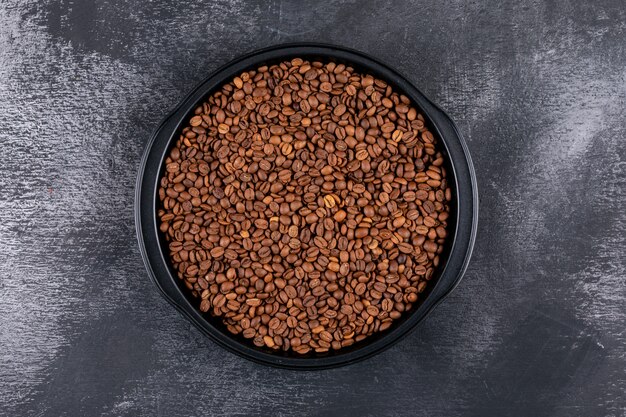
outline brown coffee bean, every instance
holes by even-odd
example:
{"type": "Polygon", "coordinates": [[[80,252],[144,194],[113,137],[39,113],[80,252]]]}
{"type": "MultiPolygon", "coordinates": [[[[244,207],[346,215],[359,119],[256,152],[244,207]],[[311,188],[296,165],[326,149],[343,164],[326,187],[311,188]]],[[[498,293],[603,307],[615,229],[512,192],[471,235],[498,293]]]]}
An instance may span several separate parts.
{"type": "Polygon", "coordinates": [[[264,342],[266,346],[271,348],[275,346],[275,345],[274,341],[272,337],[266,335],[266,336],[263,337],[263,342],[264,342]]]}
{"type": "Polygon", "coordinates": [[[415,227],[415,232],[420,235],[427,235],[429,231],[429,229],[427,226],[423,225],[419,225],[415,227]]]}
{"type": "Polygon", "coordinates": [[[424,249],[427,252],[433,253],[437,251],[438,245],[434,242],[430,240],[427,240],[423,245],[424,249]]]}
{"type": "Polygon", "coordinates": [[[398,249],[403,253],[409,254],[413,252],[413,247],[411,244],[403,242],[402,242],[398,244],[398,249]]]}
{"type": "Polygon", "coordinates": [[[289,285],[285,287],[285,292],[289,298],[293,299],[297,297],[297,291],[294,286],[289,285]]]}
{"type": "Polygon", "coordinates": [[[342,103],[340,103],[334,108],[333,113],[335,116],[339,116],[343,115],[346,111],[346,106],[342,103]]]}
{"type": "Polygon", "coordinates": [[[365,292],[367,288],[365,284],[361,282],[356,286],[354,290],[357,295],[363,295],[365,292]]]}
{"type": "Polygon", "coordinates": [[[260,299],[256,298],[251,298],[247,300],[246,299],[246,304],[250,306],[255,307],[259,306],[262,303],[260,299]]]}
{"type": "Polygon", "coordinates": [[[362,149],[358,151],[357,151],[355,156],[357,160],[362,161],[369,157],[369,154],[367,150],[363,149],[362,149]]]}
{"type": "Polygon", "coordinates": [[[425,218],[424,216],[423,222],[426,227],[434,227],[437,223],[432,217],[428,216],[426,216],[425,218]]]}
{"type": "Polygon", "coordinates": [[[340,210],[336,212],[333,217],[336,222],[341,222],[346,219],[347,214],[344,210],[340,210]]]}
{"type": "Polygon", "coordinates": [[[190,119],[190,125],[194,127],[199,126],[203,121],[202,117],[200,116],[195,116],[190,119]]]}

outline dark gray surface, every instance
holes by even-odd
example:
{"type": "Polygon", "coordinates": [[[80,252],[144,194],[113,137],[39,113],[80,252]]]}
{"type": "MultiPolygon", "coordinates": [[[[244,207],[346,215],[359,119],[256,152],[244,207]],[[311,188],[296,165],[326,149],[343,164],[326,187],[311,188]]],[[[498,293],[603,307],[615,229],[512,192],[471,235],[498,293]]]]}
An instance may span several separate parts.
{"type": "Polygon", "coordinates": [[[626,244],[626,5],[622,0],[530,2],[449,1],[399,2],[376,1],[257,2],[60,1],[22,2],[0,1],[0,375],[0,415],[58,415],[157,416],[191,415],[356,416],[626,416],[626,244]],[[164,114],[213,69],[242,53],[260,47],[293,40],[336,42],[372,54],[401,71],[455,119],[468,142],[477,169],[481,202],[479,233],[473,261],[460,287],[421,327],[397,346],[366,362],[335,370],[307,373],[271,369],[240,359],[207,340],[164,301],[147,277],[134,239],[133,200],[135,176],[143,147],[164,114]]]}

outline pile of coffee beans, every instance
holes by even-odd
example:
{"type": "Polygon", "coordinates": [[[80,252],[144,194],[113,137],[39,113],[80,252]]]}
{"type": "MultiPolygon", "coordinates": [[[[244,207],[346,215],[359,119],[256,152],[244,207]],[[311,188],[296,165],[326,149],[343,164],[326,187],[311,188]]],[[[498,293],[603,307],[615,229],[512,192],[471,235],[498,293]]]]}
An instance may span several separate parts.
{"type": "Polygon", "coordinates": [[[159,191],[161,206],[157,213],[174,268],[191,293],[198,299],[200,310],[221,318],[230,332],[241,335],[257,346],[300,353],[323,352],[348,346],[387,328],[418,301],[439,263],[446,235],[452,191],[445,177],[444,158],[422,116],[407,97],[394,91],[386,82],[339,63],[311,62],[297,58],[276,65],[265,66],[240,74],[198,106],[167,156],[159,191]]]}

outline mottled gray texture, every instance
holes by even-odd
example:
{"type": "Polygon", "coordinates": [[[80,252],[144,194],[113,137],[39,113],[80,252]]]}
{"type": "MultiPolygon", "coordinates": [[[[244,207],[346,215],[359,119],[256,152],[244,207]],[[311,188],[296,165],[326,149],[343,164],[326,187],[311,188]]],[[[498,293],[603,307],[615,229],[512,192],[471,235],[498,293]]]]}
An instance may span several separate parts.
{"type": "Polygon", "coordinates": [[[0,1],[0,339],[0,415],[77,416],[271,415],[418,416],[626,416],[626,209],[626,7],[623,0],[583,1],[335,1],[166,1],[44,0],[37,2],[0,1]],[[218,66],[241,53],[277,43],[297,40],[334,42],[370,53],[400,70],[456,120],[472,151],[480,187],[480,226],[473,261],[460,287],[420,328],[395,347],[366,362],[336,370],[302,373],[266,368],[233,356],[206,339],[167,304],[148,279],[134,238],[133,201],[135,177],[142,150],[159,121],[187,91],[218,66]]]}

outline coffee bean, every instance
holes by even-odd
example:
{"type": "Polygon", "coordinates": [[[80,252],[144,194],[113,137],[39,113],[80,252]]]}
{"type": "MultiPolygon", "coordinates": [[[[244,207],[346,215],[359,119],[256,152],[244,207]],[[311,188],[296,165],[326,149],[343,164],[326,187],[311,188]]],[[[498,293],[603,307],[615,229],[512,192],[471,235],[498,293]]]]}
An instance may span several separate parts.
{"type": "Polygon", "coordinates": [[[437,251],[438,245],[434,242],[430,240],[429,240],[425,242],[423,246],[427,253],[428,252],[433,253],[437,251]]]}
{"type": "Polygon", "coordinates": [[[398,249],[403,253],[409,254],[413,252],[413,247],[411,244],[404,242],[400,242],[398,245],[398,249]]]}
{"type": "Polygon", "coordinates": [[[241,334],[255,346],[276,350],[291,350],[299,354],[320,353],[349,346],[379,331],[383,331],[420,301],[419,295],[445,258],[441,255],[448,233],[449,203],[454,197],[446,176],[445,159],[426,121],[406,96],[400,95],[384,81],[359,73],[344,64],[313,62],[294,57],[291,61],[243,72],[197,107],[166,157],[159,192],[159,228],[168,243],[170,259],[180,279],[198,301],[198,310],[221,318],[230,333],[241,334]]]}
{"type": "Polygon", "coordinates": [[[363,295],[365,292],[367,288],[365,284],[366,283],[359,283],[354,290],[357,295],[363,295]]]}
{"type": "Polygon", "coordinates": [[[274,341],[272,337],[266,335],[266,336],[263,337],[263,341],[266,346],[270,348],[273,348],[275,345],[274,341]]]}
{"type": "Polygon", "coordinates": [[[425,216],[423,220],[424,225],[427,227],[434,227],[437,223],[433,218],[429,216],[425,216]]]}
{"type": "Polygon", "coordinates": [[[261,305],[262,301],[260,299],[256,298],[253,298],[246,300],[246,304],[253,307],[257,307],[257,306],[261,305]]]}
{"type": "Polygon", "coordinates": [[[195,116],[190,119],[190,125],[194,127],[197,126],[199,126],[202,122],[203,120],[201,116],[195,116]]]}
{"type": "Polygon", "coordinates": [[[221,247],[214,247],[210,252],[211,256],[214,258],[218,258],[224,255],[225,249],[221,247]]]}
{"type": "Polygon", "coordinates": [[[357,160],[362,161],[368,158],[369,154],[367,150],[366,149],[362,149],[358,151],[357,151],[355,156],[357,160]]]}
{"type": "Polygon", "coordinates": [[[338,210],[334,215],[333,217],[335,221],[339,223],[346,219],[347,213],[343,210],[338,210]]]}
{"type": "Polygon", "coordinates": [[[346,106],[342,103],[340,103],[334,108],[333,113],[335,116],[339,116],[343,115],[346,111],[346,106]]]}
{"type": "Polygon", "coordinates": [[[335,207],[336,203],[335,200],[332,195],[327,195],[325,196],[324,197],[324,203],[327,208],[330,208],[335,207]]]}

